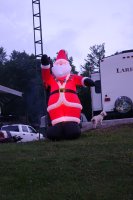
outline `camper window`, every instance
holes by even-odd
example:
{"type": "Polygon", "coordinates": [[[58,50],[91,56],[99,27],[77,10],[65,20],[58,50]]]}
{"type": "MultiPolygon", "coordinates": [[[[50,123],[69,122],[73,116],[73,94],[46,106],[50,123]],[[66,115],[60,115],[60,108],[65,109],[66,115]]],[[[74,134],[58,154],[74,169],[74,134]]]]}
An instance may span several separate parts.
{"type": "Polygon", "coordinates": [[[100,80],[96,80],[98,81],[95,81],[95,93],[101,93],[101,84],[100,80]]]}

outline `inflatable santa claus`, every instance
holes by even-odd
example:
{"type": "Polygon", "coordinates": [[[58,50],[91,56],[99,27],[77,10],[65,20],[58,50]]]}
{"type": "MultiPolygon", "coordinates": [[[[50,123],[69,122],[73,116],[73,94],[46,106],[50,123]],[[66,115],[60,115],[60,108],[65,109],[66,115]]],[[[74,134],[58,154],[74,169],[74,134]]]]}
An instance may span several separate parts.
{"type": "Polygon", "coordinates": [[[81,133],[80,126],[79,127],[80,120],[80,116],[82,108],[80,101],[76,92],[76,87],[79,86],[94,86],[94,82],[90,79],[86,77],[78,76],[80,75],[71,74],[71,68],[70,64],[68,60],[67,54],[65,50],[60,50],[58,53],[56,60],[53,64],[52,68],[50,68],[50,59],[47,55],[43,55],[41,59],[42,79],[45,86],[50,86],[50,95],[49,97],[47,110],[49,114],[52,126],[49,126],[47,130],[47,138],[53,140],[71,139],[75,139],[79,137],[81,133]]]}

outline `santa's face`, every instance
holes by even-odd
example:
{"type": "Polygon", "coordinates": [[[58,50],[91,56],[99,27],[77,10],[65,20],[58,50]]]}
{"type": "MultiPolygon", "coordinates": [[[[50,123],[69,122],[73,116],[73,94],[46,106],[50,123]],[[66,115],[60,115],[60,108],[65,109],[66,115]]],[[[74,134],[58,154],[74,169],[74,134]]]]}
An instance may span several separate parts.
{"type": "Polygon", "coordinates": [[[60,59],[58,60],[54,63],[52,68],[52,72],[54,75],[54,76],[58,78],[66,76],[70,73],[71,69],[71,67],[68,61],[64,59],[60,59]]]}

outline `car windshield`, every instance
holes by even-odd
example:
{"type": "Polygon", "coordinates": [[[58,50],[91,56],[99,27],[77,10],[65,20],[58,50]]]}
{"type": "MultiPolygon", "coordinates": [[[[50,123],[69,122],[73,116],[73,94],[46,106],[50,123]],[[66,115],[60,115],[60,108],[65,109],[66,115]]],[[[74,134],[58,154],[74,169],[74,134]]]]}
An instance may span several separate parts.
{"type": "Polygon", "coordinates": [[[18,126],[12,126],[11,125],[7,126],[1,127],[1,130],[9,131],[13,131],[18,132],[19,131],[18,126]]]}

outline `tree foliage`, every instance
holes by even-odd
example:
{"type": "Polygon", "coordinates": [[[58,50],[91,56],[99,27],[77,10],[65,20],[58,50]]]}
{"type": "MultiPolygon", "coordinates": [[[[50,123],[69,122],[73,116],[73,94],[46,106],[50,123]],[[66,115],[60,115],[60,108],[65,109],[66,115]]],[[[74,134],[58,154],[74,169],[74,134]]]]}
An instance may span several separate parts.
{"type": "Polygon", "coordinates": [[[69,57],[69,59],[68,59],[72,68],[71,72],[74,74],[78,74],[78,71],[77,73],[76,68],[73,63],[73,57],[69,57]]]}
{"type": "Polygon", "coordinates": [[[44,101],[45,95],[41,77],[41,74],[40,61],[36,60],[34,55],[33,54],[29,55],[24,51],[24,52],[13,51],[10,56],[9,59],[6,59],[6,53],[5,53],[3,48],[2,47],[0,48],[1,52],[1,57],[0,55],[2,61],[0,67],[0,85],[2,85],[23,92],[23,102],[21,106],[17,103],[18,106],[15,107],[14,101],[10,103],[10,106],[6,106],[6,113],[13,114],[22,113],[21,111],[25,111],[23,113],[26,113],[29,123],[39,123],[40,116],[44,114],[44,108],[45,104],[44,101]]]}
{"type": "MultiPolygon", "coordinates": [[[[86,77],[90,77],[91,73],[93,73],[99,71],[100,66],[100,62],[105,56],[105,52],[104,43],[100,45],[95,45],[89,48],[90,52],[87,56],[87,59],[85,59],[85,63],[82,67],[81,65],[81,74],[86,77]]],[[[78,89],[79,96],[83,106],[83,112],[86,116],[89,121],[92,115],[92,107],[91,96],[91,92],[90,88],[85,88],[83,87],[78,89]]]]}
{"type": "Polygon", "coordinates": [[[6,52],[3,47],[0,47],[0,66],[5,65],[3,64],[7,61],[7,57],[6,59],[7,55],[6,52]]]}
{"type": "Polygon", "coordinates": [[[89,48],[90,52],[87,56],[87,59],[85,59],[86,62],[85,63],[82,67],[81,65],[81,70],[83,75],[86,76],[90,76],[90,74],[95,72],[98,71],[99,71],[100,66],[100,62],[105,56],[105,51],[104,42],[103,44],[97,45],[95,45],[89,48]]]}

